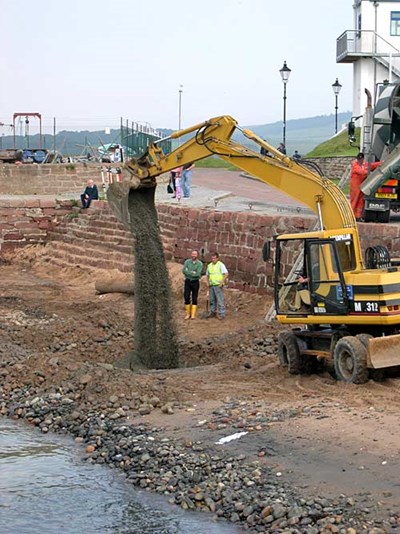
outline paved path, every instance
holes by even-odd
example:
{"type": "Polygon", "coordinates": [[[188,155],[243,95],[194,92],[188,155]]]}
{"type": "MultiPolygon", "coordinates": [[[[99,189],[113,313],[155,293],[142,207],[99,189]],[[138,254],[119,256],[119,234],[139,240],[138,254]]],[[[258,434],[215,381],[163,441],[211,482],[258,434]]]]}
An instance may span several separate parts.
{"type": "MultiPolygon", "coordinates": [[[[191,195],[191,199],[181,199],[180,204],[184,206],[210,208],[220,211],[251,211],[263,213],[298,213],[304,215],[312,215],[312,211],[307,206],[262,182],[243,176],[241,172],[222,169],[194,168],[191,195]]],[[[156,198],[158,202],[178,204],[177,200],[166,193],[166,184],[158,184],[156,198]]]]}

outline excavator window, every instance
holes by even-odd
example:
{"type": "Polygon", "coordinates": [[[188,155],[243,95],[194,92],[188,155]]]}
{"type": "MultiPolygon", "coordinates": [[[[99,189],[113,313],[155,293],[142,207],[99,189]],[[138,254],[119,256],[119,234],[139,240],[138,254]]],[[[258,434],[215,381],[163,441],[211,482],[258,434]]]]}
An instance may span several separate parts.
{"type": "Polygon", "coordinates": [[[340,266],[342,271],[345,272],[354,270],[356,267],[356,261],[353,243],[350,239],[346,241],[339,241],[336,243],[340,266]]]}
{"type": "Polygon", "coordinates": [[[306,255],[308,264],[309,280],[309,287],[311,295],[311,303],[314,314],[342,314],[347,313],[347,303],[344,295],[346,295],[342,272],[340,265],[336,242],[320,240],[312,240],[307,243],[307,248],[306,255]]]}

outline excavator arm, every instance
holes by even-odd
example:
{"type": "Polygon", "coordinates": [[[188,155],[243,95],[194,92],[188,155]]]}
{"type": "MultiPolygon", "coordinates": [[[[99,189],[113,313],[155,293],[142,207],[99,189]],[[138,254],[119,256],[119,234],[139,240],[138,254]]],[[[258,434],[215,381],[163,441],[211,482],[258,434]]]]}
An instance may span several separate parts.
{"type": "Polygon", "coordinates": [[[131,183],[132,188],[156,186],[156,177],[186,163],[193,162],[215,155],[245,171],[261,181],[270,185],[308,206],[321,219],[322,230],[356,228],[354,216],[348,201],[344,194],[331,180],[323,178],[308,168],[281,153],[251,131],[240,128],[235,120],[229,116],[221,116],[209,120],[187,129],[175,132],[169,138],[174,139],[181,138],[190,133],[194,134],[190,139],[168,154],[164,154],[158,143],[151,144],[145,154],[128,162],[125,166],[132,176],[131,183]],[[268,156],[264,156],[234,141],[232,137],[236,129],[241,131],[245,137],[254,142],[268,152],[268,156]]]}
{"type": "Polygon", "coordinates": [[[130,189],[155,188],[157,176],[190,162],[194,162],[213,155],[231,163],[260,180],[306,205],[318,216],[321,230],[341,230],[352,234],[357,260],[357,267],[361,267],[361,251],[355,218],[350,205],[345,195],[331,180],[323,178],[300,162],[295,161],[283,154],[249,130],[242,129],[231,116],[220,116],[174,133],[166,139],[178,139],[189,134],[194,134],[169,154],[165,154],[159,145],[162,140],[150,145],[145,153],[138,158],[130,160],[125,166],[131,175],[130,181],[123,184],[112,184],[107,197],[117,213],[128,209],[120,207],[128,196],[130,189]],[[267,155],[263,155],[235,141],[232,136],[236,130],[240,130],[245,137],[264,149],[267,155]]]}

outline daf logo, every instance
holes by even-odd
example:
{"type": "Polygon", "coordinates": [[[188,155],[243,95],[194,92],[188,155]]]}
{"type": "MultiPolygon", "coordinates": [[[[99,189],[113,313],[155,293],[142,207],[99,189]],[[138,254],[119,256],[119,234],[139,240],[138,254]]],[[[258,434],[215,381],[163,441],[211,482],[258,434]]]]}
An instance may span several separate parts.
{"type": "Polygon", "coordinates": [[[368,206],[369,208],[381,210],[385,210],[386,208],[385,204],[378,203],[374,203],[370,202],[368,206]]]}

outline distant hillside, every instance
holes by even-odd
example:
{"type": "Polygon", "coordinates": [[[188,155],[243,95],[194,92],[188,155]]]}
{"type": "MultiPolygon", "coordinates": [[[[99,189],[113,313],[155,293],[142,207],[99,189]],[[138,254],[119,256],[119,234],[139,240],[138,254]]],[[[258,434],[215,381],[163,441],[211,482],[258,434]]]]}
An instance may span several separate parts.
{"type": "MultiPolygon", "coordinates": [[[[326,115],[286,121],[286,142],[288,154],[292,155],[295,149],[301,154],[306,154],[318,145],[334,136],[335,120],[334,114],[326,115]]],[[[252,125],[247,127],[275,147],[282,141],[282,128],[283,130],[282,120],[271,124],[261,125],[252,125]]],[[[349,123],[351,117],[351,112],[338,113],[338,128],[340,132],[342,125],[349,123]]]]}
{"type": "MultiPolygon", "coordinates": [[[[311,151],[314,147],[331,138],[334,134],[335,116],[332,114],[308,118],[288,120],[286,127],[286,142],[289,156],[297,149],[301,155],[311,151]]],[[[96,131],[62,131],[57,133],[55,141],[56,149],[66,155],[73,154],[78,155],[84,152],[85,145],[96,147],[113,142],[120,143],[120,129],[114,129],[107,135],[104,130],[96,131]]],[[[275,147],[282,141],[282,120],[271,124],[246,126],[275,147]]],[[[54,145],[53,136],[46,133],[43,137],[43,148],[53,149],[54,145]]],[[[338,122],[339,128],[350,120],[351,112],[338,113],[338,122]]],[[[0,140],[3,148],[13,148],[13,136],[2,136],[0,140]]],[[[39,134],[30,136],[29,141],[29,146],[36,149],[39,145],[39,134]]],[[[16,136],[16,142],[17,148],[27,148],[26,141],[23,136],[16,136]]],[[[168,136],[173,130],[160,129],[163,135],[168,136]]],[[[237,137],[241,142],[246,143],[239,133],[237,137]]]]}

